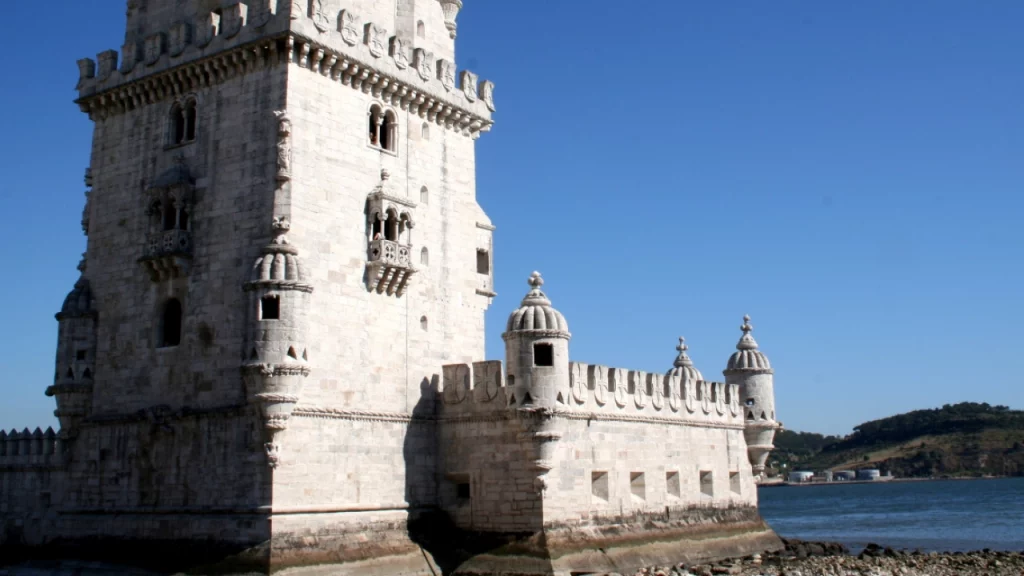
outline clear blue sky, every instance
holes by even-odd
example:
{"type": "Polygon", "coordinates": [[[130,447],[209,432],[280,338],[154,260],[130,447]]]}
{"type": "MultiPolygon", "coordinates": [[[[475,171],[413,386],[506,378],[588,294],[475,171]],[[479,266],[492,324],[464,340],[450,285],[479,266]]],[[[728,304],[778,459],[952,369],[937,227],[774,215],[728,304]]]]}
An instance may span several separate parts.
{"type": "MultiPolygon", "coordinates": [[[[736,342],[743,313],[752,314],[756,337],[776,368],[778,415],[790,429],[846,434],[856,423],[908,410],[967,400],[1024,408],[1020,331],[1024,200],[1024,3],[1019,0],[896,2],[890,0],[741,2],[562,0],[532,3],[468,0],[459,20],[459,64],[497,82],[497,125],[478,142],[478,198],[497,226],[494,255],[498,296],[488,315],[488,357],[501,358],[503,321],[527,290],[526,277],[535,268],[544,274],[548,294],[570,322],[572,359],[636,369],[669,369],[678,334],[687,336],[692,357],[707,379],[718,379],[736,342]]],[[[51,425],[53,401],[42,394],[52,379],[57,325],[53,317],[74,281],[85,242],[79,226],[92,125],[73,103],[77,59],[122,45],[124,0],[58,1],[48,5],[44,20],[32,2],[13,2],[5,9],[10,28],[0,39],[6,61],[0,108],[5,110],[0,211],[6,216],[0,248],[6,278],[0,283],[0,427],[51,425]]]]}

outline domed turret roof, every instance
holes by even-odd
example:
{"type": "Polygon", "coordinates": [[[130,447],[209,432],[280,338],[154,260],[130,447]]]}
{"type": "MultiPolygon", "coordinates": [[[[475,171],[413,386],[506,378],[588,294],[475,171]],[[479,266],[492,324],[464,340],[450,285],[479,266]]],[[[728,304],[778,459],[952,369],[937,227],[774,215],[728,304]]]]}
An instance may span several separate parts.
{"type": "Polygon", "coordinates": [[[528,281],[531,289],[521,303],[521,307],[513,312],[507,322],[506,333],[502,336],[506,339],[516,334],[525,333],[540,337],[559,337],[567,339],[571,337],[566,320],[562,314],[551,306],[551,302],[540,288],[544,282],[539,272],[533,272],[528,281]]]}
{"type": "Polygon", "coordinates": [[[758,345],[751,334],[753,327],[750,323],[750,315],[744,316],[744,323],[741,327],[743,333],[737,345],[737,351],[730,356],[726,371],[741,370],[771,371],[771,366],[766,356],[758,350],[758,345]]]}
{"type": "Polygon", "coordinates": [[[313,287],[306,281],[306,272],[296,248],[290,245],[285,235],[291,228],[286,218],[274,218],[273,229],[275,237],[272,243],[264,247],[261,254],[256,260],[252,267],[248,287],[271,284],[281,288],[291,288],[300,290],[311,291],[313,287]]]}
{"type": "Polygon", "coordinates": [[[84,275],[86,268],[85,254],[77,267],[82,274],[76,282],[73,289],[67,295],[62,305],[61,310],[55,317],[59,320],[67,318],[91,316],[95,314],[93,307],[93,299],[90,284],[84,275]]]}
{"type": "Polygon", "coordinates": [[[690,381],[702,381],[703,378],[700,372],[694,365],[687,353],[688,348],[683,337],[679,337],[679,343],[676,349],[679,353],[674,363],[673,367],[668,373],[669,376],[678,375],[683,382],[690,381]]]}

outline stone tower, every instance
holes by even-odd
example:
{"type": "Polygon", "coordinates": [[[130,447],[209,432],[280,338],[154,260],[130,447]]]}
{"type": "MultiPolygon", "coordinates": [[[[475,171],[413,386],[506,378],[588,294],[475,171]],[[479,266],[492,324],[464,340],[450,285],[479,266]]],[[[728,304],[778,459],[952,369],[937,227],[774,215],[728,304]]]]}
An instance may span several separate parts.
{"type": "Polygon", "coordinates": [[[514,390],[516,405],[551,409],[568,401],[569,374],[565,369],[569,361],[569,341],[571,337],[566,320],[561,313],[551,306],[551,302],[541,290],[543,280],[538,272],[534,272],[529,279],[530,290],[523,300],[520,307],[510,315],[503,338],[506,344],[506,354],[509,386],[514,390]]]}
{"type": "MultiPolygon", "coordinates": [[[[436,502],[433,410],[442,364],[473,361],[484,356],[484,314],[493,297],[492,224],[475,199],[475,140],[492,126],[493,84],[455,66],[455,43],[461,0],[128,0],[124,46],[79,61],[78,104],[95,123],[84,226],[89,242],[82,275],[61,311],[56,380],[47,392],[54,396],[78,476],[118,477],[120,507],[175,508],[183,522],[169,532],[186,538],[227,530],[240,549],[271,540],[268,562],[275,566],[302,564],[321,552],[289,545],[289,535],[310,529],[306,511],[332,536],[319,536],[337,559],[382,555],[364,547],[340,553],[348,534],[383,528],[379,536],[399,556],[410,543],[402,528],[417,509],[436,502]],[[213,507],[244,511],[245,518],[203,513],[213,507]]],[[[144,513],[106,530],[102,515],[75,528],[123,538],[140,532],[144,513]]],[[[70,507],[99,508],[111,503],[110,488],[69,490],[70,507]]]]}
{"type": "Polygon", "coordinates": [[[749,459],[755,476],[763,475],[769,453],[773,448],[773,438],[780,425],[776,420],[773,384],[773,371],[767,358],[759,349],[751,333],[753,328],[749,316],[744,316],[744,322],[741,328],[743,333],[737,345],[737,351],[730,356],[727,367],[723,372],[727,384],[738,384],[741,397],[741,403],[745,416],[744,436],[746,440],[749,459]]]}

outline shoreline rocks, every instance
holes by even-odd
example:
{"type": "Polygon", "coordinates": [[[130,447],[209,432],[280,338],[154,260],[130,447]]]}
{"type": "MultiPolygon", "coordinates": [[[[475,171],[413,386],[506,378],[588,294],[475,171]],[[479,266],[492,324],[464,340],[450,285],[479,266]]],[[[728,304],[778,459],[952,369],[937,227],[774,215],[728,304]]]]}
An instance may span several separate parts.
{"type": "Polygon", "coordinates": [[[959,576],[963,575],[1024,576],[1024,551],[1013,552],[985,550],[968,552],[927,552],[902,550],[871,543],[854,556],[843,544],[831,542],[810,542],[784,538],[785,549],[778,552],[767,552],[740,559],[726,560],[710,564],[663,566],[648,567],[637,572],[631,576],[706,576],[725,575],[748,576],[959,576]]]}

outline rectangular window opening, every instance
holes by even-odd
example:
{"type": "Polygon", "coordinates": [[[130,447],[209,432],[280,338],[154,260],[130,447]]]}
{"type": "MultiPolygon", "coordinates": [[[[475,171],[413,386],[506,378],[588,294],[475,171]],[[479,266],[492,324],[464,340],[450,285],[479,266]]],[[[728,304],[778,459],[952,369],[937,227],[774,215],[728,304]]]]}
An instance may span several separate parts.
{"type": "Polygon", "coordinates": [[[261,320],[276,320],[280,319],[280,301],[278,296],[266,296],[261,299],[261,320]]]}
{"type": "Polygon", "coordinates": [[[731,491],[735,494],[739,495],[742,494],[742,489],[741,485],[740,476],[738,472],[729,472],[730,485],[731,491]]]}
{"type": "Polygon", "coordinates": [[[447,479],[451,484],[454,489],[454,493],[457,503],[461,505],[466,503],[470,500],[472,495],[471,488],[471,483],[470,474],[448,474],[447,479]]]}
{"type": "Polygon", "coordinates": [[[632,472],[630,475],[630,489],[633,497],[640,500],[645,500],[645,480],[644,473],[640,472],[632,472]]]}
{"type": "Polygon", "coordinates": [[[713,475],[711,471],[700,471],[699,473],[700,487],[701,493],[706,496],[712,497],[714,496],[713,489],[713,475]]]}
{"type": "Polygon", "coordinates": [[[592,495],[596,498],[601,500],[607,503],[609,496],[609,484],[608,473],[605,471],[593,471],[591,475],[592,495]]]}
{"type": "Polygon", "coordinates": [[[86,350],[77,350],[76,353],[76,360],[86,360],[87,352],[86,350]]]}
{"type": "Polygon", "coordinates": [[[553,344],[537,343],[534,346],[534,365],[541,367],[549,367],[554,366],[553,344]]]}
{"type": "Polygon", "coordinates": [[[477,274],[490,274],[490,267],[489,252],[485,250],[477,250],[477,274]]]}
{"type": "Polygon", "coordinates": [[[681,489],[679,473],[676,471],[666,472],[666,489],[668,494],[673,497],[677,498],[681,497],[681,489]]]}

